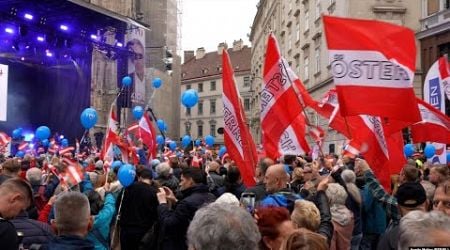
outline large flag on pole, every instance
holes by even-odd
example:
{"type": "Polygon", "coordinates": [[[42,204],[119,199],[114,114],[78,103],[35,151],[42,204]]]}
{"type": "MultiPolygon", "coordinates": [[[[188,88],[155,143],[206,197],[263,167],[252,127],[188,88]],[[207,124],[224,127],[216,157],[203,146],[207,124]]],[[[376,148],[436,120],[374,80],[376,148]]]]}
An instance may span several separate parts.
{"type": "Polygon", "coordinates": [[[234,72],[227,51],[223,50],[222,59],[223,70],[222,74],[223,84],[223,92],[222,97],[224,108],[224,126],[225,134],[224,132],[225,145],[230,158],[236,162],[241,172],[245,185],[252,186],[255,184],[254,173],[256,167],[257,161],[256,147],[248,128],[239,93],[237,89],[234,77],[234,72]]]}
{"type": "Polygon", "coordinates": [[[281,57],[278,44],[273,34],[270,34],[268,39],[264,69],[264,87],[261,93],[261,123],[263,138],[263,145],[268,157],[276,158],[284,154],[303,154],[310,151],[309,145],[305,139],[306,125],[304,113],[304,107],[307,101],[303,99],[302,91],[298,88],[301,84],[300,80],[290,68],[286,60],[281,57]]]}
{"type": "Polygon", "coordinates": [[[115,109],[116,107],[114,103],[111,106],[109,114],[108,125],[106,129],[106,134],[101,153],[101,156],[100,154],[101,159],[105,159],[106,157],[110,158],[111,162],[114,158],[114,144],[120,144],[120,138],[118,128],[118,122],[116,113],[115,109]]]}
{"type": "Polygon", "coordinates": [[[412,83],[414,77],[416,52],[414,31],[403,27],[388,23],[372,20],[361,20],[327,16],[324,16],[324,26],[331,65],[331,69],[336,87],[342,116],[352,116],[364,114],[382,117],[384,123],[389,124],[391,120],[404,121],[397,128],[387,127],[389,133],[394,133],[411,124],[421,120],[412,83]]]}
{"type": "MultiPolygon", "coordinates": [[[[445,114],[446,110],[445,102],[446,94],[448,99],[450,92],[450,68],[447,57],[448,56],[444,55],[437,60],[430,68],[427,73],[425,80],[423,89],[424,95],[423,97],[424,101],[428,103],[435,108],[445,114]]],[[[431,140],[430,141],[436,149],[436,155],[430,158],[429,161],[433,163],[444,164],[446,163],[446,143],[438,143],[442,140],[435,141],[431,140]]],[[[417,136],[417,129],[416,131],[415,131],[417,136]]],[[[414,133],[413,138],[414,140],[414,133]]]]}
{"type": "Polygon", "coordinates": [[[139,133],[143,143],[148,147],[149,156],[149,160],[155,158],[156,156],[157,151],[156,136],[156,132],[154,128],[151,120],[148,114],[148,112],[145,112],[139,122],[139,133]]]}

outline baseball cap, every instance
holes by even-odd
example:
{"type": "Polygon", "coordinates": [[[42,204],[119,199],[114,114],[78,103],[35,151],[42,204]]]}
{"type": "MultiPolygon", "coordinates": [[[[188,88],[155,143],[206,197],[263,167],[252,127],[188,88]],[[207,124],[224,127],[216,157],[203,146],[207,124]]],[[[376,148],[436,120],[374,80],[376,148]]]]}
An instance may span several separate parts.
{"type": "Polygon", "coordinates": [[[398,187],[398,190],[395,196],[399,205],[406,207],[410,207],[410,208],[418,206],[422,204],[426,201],[426,193],[423,187],[420,183],[416,182],[406,182],[398,187]]]}

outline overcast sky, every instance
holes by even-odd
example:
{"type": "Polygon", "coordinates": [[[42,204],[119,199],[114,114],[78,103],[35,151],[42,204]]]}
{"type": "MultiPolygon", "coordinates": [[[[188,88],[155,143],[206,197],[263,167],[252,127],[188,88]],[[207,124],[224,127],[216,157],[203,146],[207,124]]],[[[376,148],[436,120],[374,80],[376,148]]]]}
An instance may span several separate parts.
{"type": "Polygon", "coordinates": [[[234,40],[244,39],[244,44],[250,44],[247,36],[250,32],[250,28],[257,10],[256,5],[260,0],[183,0],[182,15],[182,50],[195,50],[200,47],[205,47],[206,51],[208,52],[217,50],[217,45],[221,42],[227,42],[230,48],[234,40]]]}

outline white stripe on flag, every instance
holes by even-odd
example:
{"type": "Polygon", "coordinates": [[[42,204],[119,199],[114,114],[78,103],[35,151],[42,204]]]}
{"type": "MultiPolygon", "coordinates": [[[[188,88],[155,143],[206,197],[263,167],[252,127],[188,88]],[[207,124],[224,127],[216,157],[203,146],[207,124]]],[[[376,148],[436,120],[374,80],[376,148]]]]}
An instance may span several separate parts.
{"type": "Polygon", "coordinates": [[[238,121],[237,120],[236,112],[231,102],[226,95],[222,95],[222,98],[224,106],[224,125],[225,133],[227,133],[230,138],[238,151],[241,157],[244,158],[242,144],[242,136],[238,121]]]}

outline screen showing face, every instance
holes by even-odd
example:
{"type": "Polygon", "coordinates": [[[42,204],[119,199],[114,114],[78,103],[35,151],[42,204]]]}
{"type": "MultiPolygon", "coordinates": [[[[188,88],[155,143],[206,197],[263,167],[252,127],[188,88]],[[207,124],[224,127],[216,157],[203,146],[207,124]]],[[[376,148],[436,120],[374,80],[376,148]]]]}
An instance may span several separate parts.
{"type": "Polygon", "coordinates": [[[249,212],[253,214],[255,206],[255,194],[251,193],[243,193],[241,196],[240,202],[243,207],[249,212]]]}

